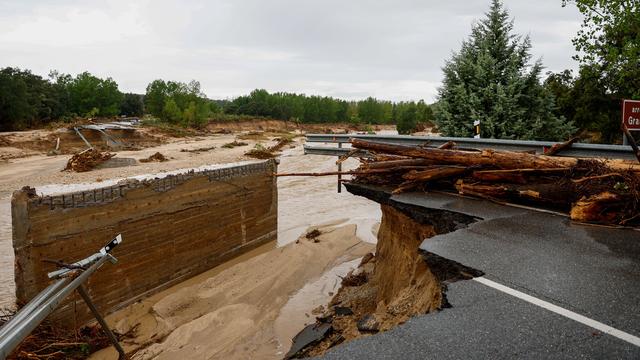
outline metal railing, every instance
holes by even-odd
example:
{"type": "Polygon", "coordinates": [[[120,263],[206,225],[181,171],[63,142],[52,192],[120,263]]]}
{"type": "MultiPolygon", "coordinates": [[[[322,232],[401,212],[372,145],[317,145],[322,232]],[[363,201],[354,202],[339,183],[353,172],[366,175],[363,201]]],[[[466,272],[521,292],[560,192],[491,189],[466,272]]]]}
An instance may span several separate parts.
{"type": "MultiPolygon", "coordinates": [[[[455,142],[459,148],[492,149],[514,151],[533,151],[540,154],[555,144],[555,142],[493,139],[483,139],[448,137],[428,136],[393,135],[371,135],[349,134],[306,134],[306,143],[334,143],[341,144],[348,143],[350,138],[356,138],[387,143],[407,145],[421,145],[426,144],[434,146],[438,146],[450,141],[455,142]]],[[[634,160],[635,156],[630,146],[617,145],[575,143],[570,147],[557,154],[559,156],[612,158],[634,160]]],[[[314,146],[304,145],[305,154],[340,156],[348,152],[349,148],[340,148],[324,146],[314,146]]]]}
{"type": "Polygon", "coordinates": [[[125,352],[91,300],[83,285],[86,280],[107,261],[115,264],[118,260],[110,254],[111,250],[123,241],[120,233],[96,253],[82,260],[72,264],[64,264],[61,269],[48,273],[49,278],[57,280],[37,295],[27,304],[15,314],[12,319],[3,325],[0,329],[0,359],[4,359],[50,314],[74,291],[78,292],[85,302],[118,352],[120,360],[126,358],[125,352]]]}

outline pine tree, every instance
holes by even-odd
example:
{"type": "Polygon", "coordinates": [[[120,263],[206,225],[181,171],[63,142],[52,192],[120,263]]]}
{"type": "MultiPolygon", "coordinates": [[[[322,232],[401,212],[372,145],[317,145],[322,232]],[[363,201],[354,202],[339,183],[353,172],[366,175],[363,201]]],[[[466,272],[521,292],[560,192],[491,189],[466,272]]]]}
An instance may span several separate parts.
{"type": "Polygon", "coordinates": [[[461,50],[445,63],[443,84],[439,91],[439,100],[435,117],[435,121],[441,133],[446,136],[468,137],[472,135],[474,120],[481,120],[481,134],[483,138],[525,139],[530,140],[562,140],[570,136],[575,129],[572,123],[554,115],[554,97],[541,84],[539,78],[543,67],[539,59],[533,65],[529,65],[531,44],[528,36],[523,38],[512,34],[513,22],[499,0],[493,0],[485,19],[474,25],[469,39],[463,42],[461,50]]]}

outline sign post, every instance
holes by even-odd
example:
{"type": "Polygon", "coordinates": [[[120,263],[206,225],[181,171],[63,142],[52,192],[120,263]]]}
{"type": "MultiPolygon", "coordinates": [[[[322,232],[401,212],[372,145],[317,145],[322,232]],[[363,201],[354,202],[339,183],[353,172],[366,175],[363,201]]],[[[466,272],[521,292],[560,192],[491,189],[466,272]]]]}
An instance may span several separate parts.
{"type": "Polygon", "coordinates": [[[631,131],[640,131],[640,100],[623,100],[622,116],[623,116],[621,125],[623,133],[623,143],[626,145],[631,145],[638,160],[640,163],[640,151],[632,134],[631,131]]]}
{"type": "MultiPolygon", "coordinates": [[[[622,124],[630,131],[640,131],[640,100],[630,100],[624,99],[622,106],[622,124]]],[[[627,137],[623,133],[623,142],[626,146],[629,144],[627,137]]]]}
{"type": "Polygon", "coordinates": [[[478,139],[481,138],[480,133],[480,120],[474,120],[473,127],[474,125],[474,138],[478,139]]]}

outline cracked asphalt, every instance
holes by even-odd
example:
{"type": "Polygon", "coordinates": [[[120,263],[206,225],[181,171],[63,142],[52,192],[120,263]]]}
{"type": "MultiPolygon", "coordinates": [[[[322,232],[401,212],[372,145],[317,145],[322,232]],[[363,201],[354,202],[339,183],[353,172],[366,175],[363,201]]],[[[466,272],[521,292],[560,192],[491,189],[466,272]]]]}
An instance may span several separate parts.
{"type": "MultiPolygon", "coordinates": [[[[565,216],[522,208],[503,206],[482,200],[433,193],[429,194],[405,194],[390,196],[376,196],[374,200],[391,204],[412,205],[466,215],[479,220],[457,230],[426,239],[421,245],[422,249],[482,271],[488,279],[640,338],[640,231],[599,227],[573,223],[565,216]]],[[[475,281],[469,280],[448,284],[447,298],[453,307],[417,317],[390,331],[349,342],[336,347],[325,354],[326,359],[456,359],[464,358],[521,359],[576,359],[591,358],[640,359],[640,347],[581,323],[475,281]]]]}

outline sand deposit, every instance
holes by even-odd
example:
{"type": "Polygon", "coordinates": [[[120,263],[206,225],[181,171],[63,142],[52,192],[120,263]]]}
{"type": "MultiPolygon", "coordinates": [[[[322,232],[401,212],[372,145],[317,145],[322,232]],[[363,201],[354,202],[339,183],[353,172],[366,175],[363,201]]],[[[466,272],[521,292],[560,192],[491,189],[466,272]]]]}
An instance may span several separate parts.
{"type": "MultiPolygon", "coordinates": [[[[139,354],[142,359],[158,353],[158,358],[173,358],[181,356],[188,358],[215,358],[219,357],[242,358],[260,357],[281,358],[290,346],[290,338],[313,319],[312,310],[321,303],[326,303],[337,291],[341,277],[358,264],[359,258],[373,249],[362,241],[374,242],[381,210],[377,204],[345,192],[336,194],[336,178],[303,179],[283,178],[278,180],[279,193],[278,248],[263,247],[142,302],[133,305],[109,318],[121,330],[137,326],[137,342],[126,344],[128,349],[148,348],[139,354]],[[306,240],[304,234],[318,226],[323,234],[316,238],[318,242],[306,240]],[[340,205],[349,203],[348,209],[340,205]]],[[[68,155],[46,156],[42,154],[0,162],[0,272],[0,305],[10,305],[13,301],[13,252],[11,248],[11,223],[9,202],[12,191],[26,185],[36,186],[38,192],[49,193],[82,187],[95,182],[108,183],[128,177],[161,176],[179,169],[199,167],[208,164],[221,164],[249,160],[244,154],[247,146],[227,147],[222,146],[237,140],[237,134],[222,133],[213,135],[167,139],[164,144],[137,151],[118,151],[115,158],[144,159],[159,151],[172,160],[168,162],[151,162],[116,168],[103,168],[81,173],[60,172],[69,159],[68,155]],[[203,152],[196,150],[210,147],[215,149],[203,152]]],[[[322,171],[335,168],[335,158],[328,156],[304,156],[299,137],[282,150],[280,168],[284,171],[322,171]]],[[[252,148],[258,142],[270,147],[279,143],[271,138],[243,141],[252,148]]],[[[114,358],[108,350],[98,355],[102,358],[114,358]]],[[[355,165],[354,160],[344,164],[345,169],[355,165]]]]}
{"type": "MultiPolygon", "coordinates": [[[[228,266],[223,270],[215,269],[108,317],[118,332],[126,332],[137,326],[138,333],[134,343],[127,344],[127,351],[145,347],[134,355],[133,359],[213,359],[246,358],[279,359],[288,349],[286,344],[281,344],[274,324],[288,300],[311,279],[318,278],[326,271],[346,261],[361,257],[373,249],[373,245],[363,242],[356,237],[356,225],[323,226],[317,242],[302,237],[297,241],[280,248],[276,248],[241,262],[228,266]]],[[[116,358],[114,349],[106,349],[92,357],[96,359],[116,358]]],[[[284,329],[295,329],[305,324],[290,323],[284,329]]]]}

